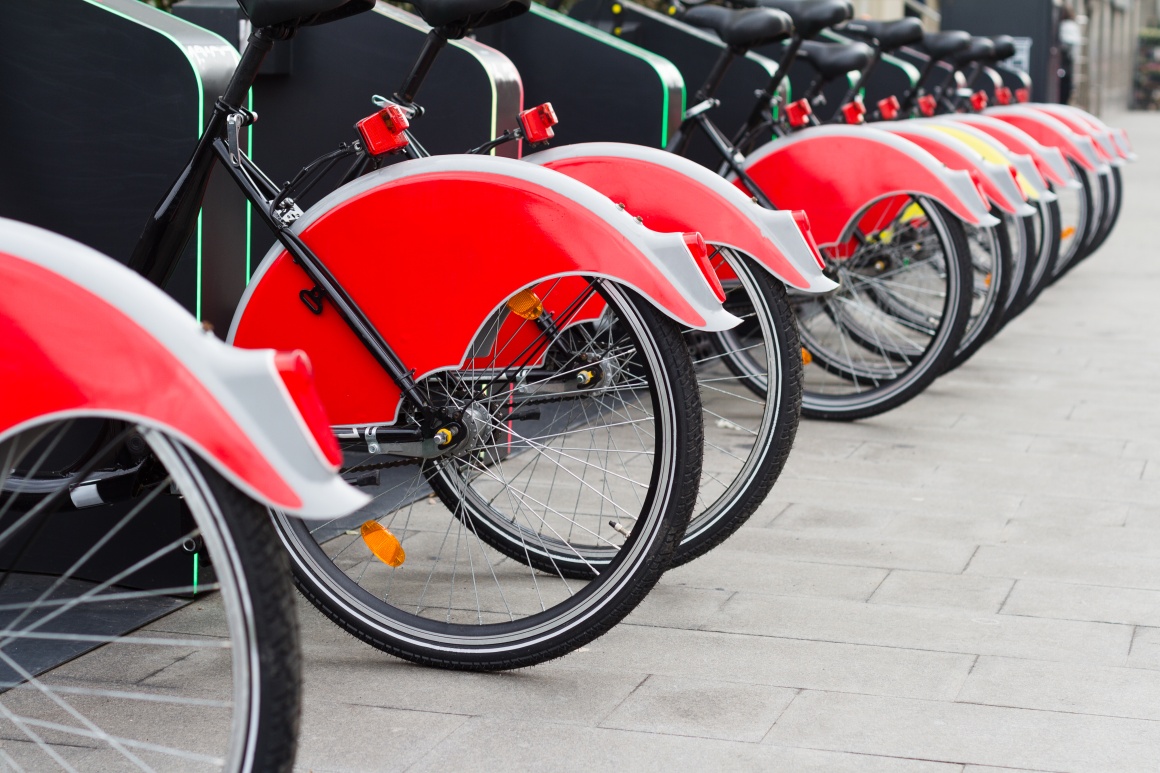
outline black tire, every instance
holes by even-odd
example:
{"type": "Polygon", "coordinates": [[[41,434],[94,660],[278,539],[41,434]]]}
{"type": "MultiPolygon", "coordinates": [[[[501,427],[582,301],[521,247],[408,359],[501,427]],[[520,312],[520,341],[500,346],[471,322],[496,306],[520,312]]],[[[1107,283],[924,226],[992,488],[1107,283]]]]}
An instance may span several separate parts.
{"type": "MultiPolygon", "coordinates": [[[[78,730],[102,730],[116,740],[107,742],[80,734],[50,737],[49,745],[64,758],[85,753],[80,765],[103,770],[139,768],[133,757],[154,769],[170,769],[189,758],[218,760],[212,769],[290,771],[294,763],[299,715],[300,671],[297,622],[288,565],[266,512],[173,439],[158,431],[100,419],[75,419],[38,426],[0,444],[0,458],[13,465],[0,474],[1,541],[10,560],[0,578],[0,589],[27,593],[29,615],[6,614],[8,629],[24,624],[29,635],[51,621],[52,637],[76,643],[71,660],[52,659],[49,670],[23,673],[3,698],[35,723],[41,709],[50,720],[58,719],[60,702],[35,703],[46,688],[71,705],[78,730]],[[79,435],[108,439],[67,471],[53,468],[50,450],[72,444],[78,425],[88,425],[79,435]],[[131,470],[133,485],[111,506],[82,494],[98,477],[131,470]],[[162,613],[183,606],[178,599],[193,597],[199,608],[195,637],[169,627],[162,613]],[[59,530],[79,518],[107,525],[87,545],[59,540],[59,530]],[[161,604],[136,624],[148,623],[152,630],[126,632],[114,622],[127,606],[161,604]],[[174,561],[190,559],[189,548],[198,559],[191,584],[165,585],[174,561]],[[75,599],[90,611],[73,619],[59,599],[75,599]],[[158,679],[166,667],[190,663],[187,675],[158,679]],[[135,539],[119,543],[117,536],[132,528],[135,539]],[[72,501],[92,504],[73,513],[72,501]],[[108,643],[91,645],[94,632],[108,643]],[[144,519],[155,519],[159,527],[147,529],[144,519]],[[104,432],[100,425],[118,426],[116,433],[104,432]],[[46,559],[45,548],[58,556],[46,559]]],[[[45,769],[48,757],[26,763],[22,754],[40,750],[34,743],[4,745],[25,769],[45,769]]],[[[28,732],[18,727],[3,730],[24,739],[28,732]]],[[[6,664],[23,657],[14,649],[6,664]]]]}
{"type": "MultiPolygon", "coordinates": [[[[544,343],[544,373],[507,390],[503,381],[522,367],[438,374],[419,384],[434,399],[452,399],[466,387],[471,397],[462,414],[483,414],[481,425],[506,436],[471,432],[461,446],[425,463],[388,468],[400,481],[362,482],[377,499],[368,509],[340,522],[307,525],[277,516],[278,533],[289,551],[299,589],[327,617],[359,639],[386,652],[426,665],[465,670],[498,670],[529,666],[566,654],[603,634],[639,604],[667,567],[695,507],[703,444],[701,413],[693,366],[677,325],[631,291],[595,279],[605,309],[594,323],[555,318],[549,332],[536,323],[514,323],[544,343]],[[407,557],[397,569],[376,558],[351,527],[373,522],[399,535],[407,557]],[[525,408],[505,408],[518,395],[522,406],[540,405],[549,418],[510,419],[525,408]],[[591,386],[575,386],[582,367],[602,372],[591,386]],[[619,487],[616,501],[595,486],[619,487]]],[[[349,445],[346,457],[366,467],[368,458],[349,445]]],[[[545,295],[565,293],[551,281],[545,295]]],[[[587,307],[580,298],[568,308],[587,307]]]]}
{"type": "Polygon", "coordinates": [[[1060,231],[1061,215],[1058,199],[1050,202],[1042,201],[1037,202],[1037,213],[1035,219],[1035,242],[1037,246],[1037,257],[1030,280],[1030,284],[1016,310],[1017,314],[1028,308],[1050,283],[1052,275],[1052,268],[1059,259],[1061,247],[1061,235],[1060,231]]]}
{"type": "Polygon", "coordinates": [[[724,249],[717,261],[727,261],[736,279],[724,281],[726,309],[743,320],[740,326],[720,333],[692,334],[705,426],[705,456],[697,506],[671,565],[682,565],[711,550],[737,531],[765,499],[784,467],[796,435],[801,409],[801,346],[785,287],[749,258],[724,249]]]}
{"type": "MultiPolygon", "coordinates": [[[[1102,246],[1118,221],[1120,212],[1122,207],[1123,189],[1122,175],[1119,167],[1113,165],[1109,176],[1100,175],[1100,187],[1102,200],[1105,204],[1102,212],[1100,229],[1085,252],[1081,260],[1089,257],[1102,246]]],[[[1071,264],[1067,270],[1073,268],[1075,264],[1071,264]]]]}
{"type": "MultiPolygon", "coordinates": [[[[1020,226],[1023,219],[1001,214],[1001,224],[992,227],[980,228],[964,225],[964,232],[971,255],[972,273],[972,306],[971,315],[959,345],[946,369],[953,370],[964,363],[999,331],[1006,319],[1006,305],[1016,291],[1017,259],[1008,230],[1014,223],[1020,226]]],[[[1020,283],[1023,272],[1021,265],[1018,272],[1020,283]]]]}
{"type": "Polygon", "coordinates": [[[878,415],[914,398],[948,367],[970,318],[972,269],[962,224],[936,201],[900,194],[901,203],[874,202],[852,219],[851,231],[841,244],[850,248],[840,256],[835,249],[827,257],[841,278],[841,287],[824,297],[790,293],[804,350],[803,417],[831,420],[852,420],[878,415]],[[894,214],[879,218],[880,211],[894,214]]]}
{"type": "Polygon", "coordinates": [[[1092,242],[1101,222],[1101,206],[1098,198],[1098,184],[1076,161],[1069,159],[1073,174],[1080,184],[1080,188],[1075,190],[1058,189],[1057,194],[1062,202],[1067,198],[1067,204],[1061,203],[1061,230],[1070,234],[1061,233],[1061,248],[1057,260],[1052,269],[1050,283],[1056,281],[1067,271],[1069,266],[1076,264],[1086,256],[1088,245],[1092,242]]]}

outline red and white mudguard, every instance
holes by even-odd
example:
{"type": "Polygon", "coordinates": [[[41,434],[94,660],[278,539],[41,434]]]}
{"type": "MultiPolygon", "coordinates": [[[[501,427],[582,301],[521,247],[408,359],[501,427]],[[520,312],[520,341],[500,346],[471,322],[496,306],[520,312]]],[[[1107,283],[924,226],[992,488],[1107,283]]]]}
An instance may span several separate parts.
{"type": "MultiPolygon", "coordinates": [[[[488,156],[454,155],[411,160],[368,174],[335,191],[305,213],[293,227],[348,292],[418,381],[436,371],[462,368],[478,332],[516,292],[558,277],[597,276],[631,287],[680,324],[701,330],[724,330],[738,323],[726,310],[680,235],[656,233],[594,189],[566,176],[534,164],[488,156]]],[[[231,326],[229,340],[239,347],[303,348],[313,361],[319,390],[334,425],[361,426],[394,422],[399,405],[399,389],[329,305],[316,315],[299,300],[300,291],[312,289],[308,278],[279,245],[267,254],[248,287],[231,326]]],[[[561,303],[569,298],[559,284],[550,296],[561,303]]]]}
{"type": "Polygon", "coordinates": [[[904,138],[871,127],[821,126],[769,143],[749,156],[743,168],[777,207],[784,209],[803,209],[809,213],[812,231],[818,243],[824,247],[839,243],[855,215],[873,202],[900,194],[922,195],[937,201],[961,219],[973,225],[988,226],[998,222],[988,211],[988,206],[968,173],[949,169],[928,152],[904,138]]]}
{"type": "Polygon", "coordinates": [[[246,352],[230,347],[203,331],[199,323],[164,293],[122,265],[70,239],[21,223],[0,219],[0,343],[0,440],[35,425],[72,416],[106,416],[160,429],[180,439],[238,487],[263,503],[303,517],[333,518],[358,508],[367,498],[334,476],[333,437],[312,435],[277,369],[275,351],[246,352]]]}
{"type": "Polygon", "coordinates": [[[621,143],[578,143],[526,156],[523,160],[549,168],[587,184],[642,219],[650,229],[666,232],[699,232],[708,243],[732,248],[752,257],[782,283],[806,292],[827,292],[837,285],[822,273],[823,266],[809,235],[802,232],[792,212],[767,210],[714,172],[685,158],[658,149],[621,143]]]}

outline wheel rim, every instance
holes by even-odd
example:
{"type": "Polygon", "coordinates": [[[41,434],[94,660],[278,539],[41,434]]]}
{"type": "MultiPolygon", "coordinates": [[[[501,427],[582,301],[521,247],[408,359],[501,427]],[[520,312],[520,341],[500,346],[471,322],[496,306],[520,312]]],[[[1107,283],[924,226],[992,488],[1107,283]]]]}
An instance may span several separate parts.
{"type": "MultiPolygon", "coordinates": [[[[14,756],[35,752],[41,761],[27,766],[41,769],[47,759],[84,769],[167,769],[244,770],[254,761],[258,703],[258,662],[246,579],[217,502],[189,453],[160,432],[142,427],[128,428],[94,452],[99,459],[130,435],[141,439],[168,474],[156,477],[113,516],[114,527],[91,545],[77,547],[60,568],[45,568],[36,545],[57,525],[77,516],[62,512],[69,488],[95,477],[86,466],[79,475],[52,475],[44,447],[62,445],[76,422],[70,420],[30,429],[0,446],[0,454],[23,445],[22,465],[0,471],[0,545],[22,557],[0,572],[0,599],[7,638],[0,640],[0,657],[7,679],[0,693],[0,720],[22,743],[9,748],[14,756]],[[161,539],[162,545],[134,554],[135,545],[117,543],[116,536],[167,498],[178,490],[193,525],[174,540],[161,539]],[[172,596],[195,593],[196,603],[214,614],[196,616],[197,623],[187,634],[151,612],[153,620],[140,630],[102,629],[87,612],[114,619],[126,607],[160,604],[160,616],[181,605],[163,603],[172,596]],[[192,582],[141,591],[134,579],[180,550],[186,539],[199,541],[198,555],[212,566],[213,581],[192,582]],[[76,655],[44,671],[21,663],[20,640],[35,642],[45,636],[49,646],[71,648],[76,655]],[[30,498],[28,482],[55,479],[56,489],[43,486],[30,498]],[[30,591],[18,601],[11,600],[22,584],[30,591]],[[40,442],[27,444],[35,432],[40,442]],[[38,573],[31,585],[28,572],[38,573]]],[[[104,508],[97,506],[76,515],[93,518],[104,508]]]]}
{"type": "MultiPolygon", "coordinates": [[[[427,651],[490,653],[531,646],[582,625],[613,599],[667,532],[676,452],[671,441],[677,410],[669,385],[655,375],[664,370],[645,324],[622,289],[598,281],[594,296],[606,308],[595,322],[555,319],[564,334],[534,334],[564,353],[545,357],[545,372],[518,385],[525,405],[537,400],[542,415],[530,421],[497,421],[499,399],[487,406],[488,428],[499,435],[474,446],[473,452],[445,456],[422,466],[400,464],[401,480],[365,487],[385,512],[365,511],[343,521],[307,526],[279,516],[278,526],[300,572],[331,608],[354,617],[415,654],[427,651]],[[396,569],[373,557],[363,538],[349,528],[374,519],[400,540],[407,559],[396,569]],[[602,369],[598,390],[578,393],[570,380],[593,361],[602,369]],[[567,406],[550,415],[543,406],[567,406]],[[614,519],[629,536],[608,525],[614,519]]],[[[478,383],[487,376],[493,396],[517,391],[492,369],[482,368],[437,376],[445,383],[478,383]]],[[[535,289],[546,302],[552,294],[572,292],[552,282],[535,289]]],[[[492,348],[493,361],[508,344],[501,332],[492,348]]],[[[366,467],[364,455],[348,446],[346,458],[366,467]]],[[[440,388],[430,379],[420,384],[434,398],[440,388]]],[[[585,308],[569,296],[568,308],[585,308]]],[[[509,324],[512,317],[502,308],[499,315],[509,324]]]]}
{"type": "Polygon", "coordinates": [[[870,205],[851,221],[855,224],[840,245],[827,251],[828,258],[839,274],[840,288],[827,296],[791,295],[804,349],[809,361],[804,367],[803,405],[820,409],[850,409],[879,402],[906,389],[929,369],[931,359],[942,349],[932,345],[950,336],[958,307],[952,306],[947,262],[952,241],[941,218],[927,216],[936,210],[932,203],[920,197],[899,196],[870,205]]]}
{"type": "Polygon", "coordinates": [[[733,278],[722,283],[726,293],[725,308],[743,321],[737,327],[719,333],[689,335],[702,398],[705,433],[705,454],[696,510],[682,541],[688,543],[704,534],[735,507],[755,472],[774,449],[774,433],[780,419],[781,404],[786,386],[778,358],[771,353],[781,351],[784,344],[771,321],[773,312],[744,260],[732,251],[722,250],[714,260],[714,266],[720,274],[726,265],[733,278]]]}

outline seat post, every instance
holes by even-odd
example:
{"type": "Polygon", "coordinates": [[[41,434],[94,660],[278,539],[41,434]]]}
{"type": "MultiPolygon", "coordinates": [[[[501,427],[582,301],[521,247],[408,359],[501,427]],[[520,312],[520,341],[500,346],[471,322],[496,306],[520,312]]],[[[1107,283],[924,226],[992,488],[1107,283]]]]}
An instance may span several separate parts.
{"type": "Polygon", "coordinates": [[[731,46],[727,46],[722,51],[701,88],[695,93],[692,104],[697,104],[713,96],[721,84],[728,69],[737,55],[745,53],[744,49],[736,49],[731,46]]]}
{"type": "Polygon", "coordinates": [[[866,66],[860,73],[858,77],[848,90],[842,100],[841,104],[845,104],[851,102],[857,95],[871,72],[877,65],[881,59],[882,51],[876,46],[872,46],[872,55],[866,66]]]}
{"type": "Polygon", "coordinates": [[[397,99],[407,105],[412,105],[422,83],[428,74],[436,58],[447,42],[448,38],[441,28],[433,28],[428,33],[418,59],[399,90],[396,94],[397,99]]]}

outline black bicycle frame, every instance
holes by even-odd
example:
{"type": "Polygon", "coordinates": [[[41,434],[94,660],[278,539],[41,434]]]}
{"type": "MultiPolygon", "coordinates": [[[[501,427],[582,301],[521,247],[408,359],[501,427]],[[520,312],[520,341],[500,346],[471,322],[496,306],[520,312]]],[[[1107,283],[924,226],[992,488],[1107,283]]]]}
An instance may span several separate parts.
{"type": "Polygon", "coordinates": [[[311,296],[329,301],[338,313],[406,397],[421,410],[429,425],[437,422],[435,411],[419,390],[409,371],[363,312],[322,262],[290,227],[294,219],[283,216],[277,205],[292,204],[240,148],[240,131],[257,118],[243,107],[243,102],[256,77],[259,68],[275,41],[290,38],[292,29],[274,27],[254,30],[224,95],[218,99],[205,129],[190,159],[150,218],[128,265],[158,286],[163,286],[175,269],[179,257],[192,234],[216,161],[221,163],[257,210],[259,215],[315,285],[311,296]]]}
{"type": "MultiPolygon", "coordinates": [[[[773,210],[778,209],[742,167],[745,157],[738,147],[736,138],[732,142],[710,119],[708,112],[719,103],[713,96],[720,85],[729,66],[737,55],[744,52],[726,47],[716,62],[702,87],[696,92],[694,105],[688,109],[680,126],[665,149],[683,157],[687,152],[692,138],[692,129],[698,128],[705,133],[728,167],[745,185],[751,194],[761,206],[773,210]]],[[[770,105],[783,76],[784,69],[779,65],[778,72],[772,79],[769,88],[760,96],[754,112],[762,119],[754,128],[764,122],[762,105],[770,105]]],[[[791,42],[789,56],[796,55],[797,48],[791,42]]]]}

